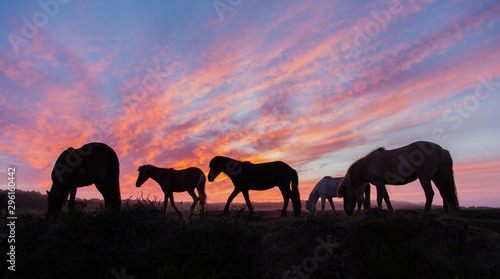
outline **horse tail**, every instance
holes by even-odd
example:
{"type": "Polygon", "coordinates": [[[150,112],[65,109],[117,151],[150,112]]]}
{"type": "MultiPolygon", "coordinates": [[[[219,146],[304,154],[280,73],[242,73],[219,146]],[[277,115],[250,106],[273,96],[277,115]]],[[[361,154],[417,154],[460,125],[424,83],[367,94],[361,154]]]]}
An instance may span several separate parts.
{"type": "Polygon", "coordinates": [[[442,186],[441,190],[446,209],[451,213],[459,214],[459,205],[457,192],[455,183],[454,179],[453,166],[453,162],[449,151],[442,148],[441,154],[442,160],[440,168],[440,177],[442,186]]]}
{"type": "Polygon", "coordinates": [[[292,168],[291,187],[291,198],[293,205],[294,211],[294,215],[297,216],[301,214],[301,205],[300,196],[298,188],[298,176],[297,171],[293,170],[292,168]]]}
{"type": "Polygon", "coordinates": [[[206,201],[207,197],[205,191],[206,178],[202,171],[196,187],[197,189],[200,200],[200,203],[202,214],[204,214],[206,201]]]}
{"type": "Polygon", "coordinates": [[[121,206],[121,199],[119,183],[119,162],[117,154],[111,148],[109,155],[107,168],[105,178],[105,185],[106,199],[108,199],[111,206],[119,210],[121,206]]]}

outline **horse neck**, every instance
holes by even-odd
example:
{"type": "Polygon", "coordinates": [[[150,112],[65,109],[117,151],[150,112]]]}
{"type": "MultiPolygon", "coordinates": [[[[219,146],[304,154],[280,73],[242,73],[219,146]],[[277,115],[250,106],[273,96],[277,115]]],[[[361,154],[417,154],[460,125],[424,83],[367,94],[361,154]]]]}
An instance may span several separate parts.
{"type": "Polygon", "coordinates": [[[233,175],[234,174],[230,171],[229,170],[229,163],[232,163],[232,166],[237,166],[242,163],[241,162],[227,157],[220,156],[221,160],[222,163],[220,167],[222,172],[226,174],[227,176],[232,177],[233,175]]]}
{"type": "Polygon", "coordinates": [[[152,166],[150,166],[149,175],[149,177],[155,181],[159,184],[163,181],[168,174],[169,169],[160,168],[152,166]]]}
{"type": "Polygon", "coordinates": [[[367,182],[366,173],[366,169],[367,157],[365,157],[356,162],[356,163],[353,167],[350,173],[351,184],[354,186],[355,185],[361,185],[366,182],[367,182]]]}
{"type": "Polygon", "coordinates": [[[227,157],[221,156],[219,157],[221,161],[222,161],[224,165],[228,164],[230,162],[238,162],[238,161],[227,157]]]}
{"type": "Polygon", "coordinates": [[[315,204],[319,198],[320,194],[319,193],[318,187],[315,187],[311,192],[309,196],[308,200],[310,204],[315,204]]]}

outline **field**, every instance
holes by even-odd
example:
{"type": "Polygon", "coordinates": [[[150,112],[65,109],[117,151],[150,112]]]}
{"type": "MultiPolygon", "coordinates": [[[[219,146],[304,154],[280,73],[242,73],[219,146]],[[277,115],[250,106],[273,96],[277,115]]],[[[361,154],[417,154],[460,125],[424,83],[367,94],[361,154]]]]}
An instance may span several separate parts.
{"type": "Polygon", "coordinates": [[[81,201],[74,212],[61,214],[50,221],[42,214],[25,213],[17,217],[15,231],[15,273],[8,270],[7,253],[9,245],[6,240],[9,233],[5,216],[0,221],[2,236],[0,246],[2,253],[1,278],[498,278],[500,274],[500,209],[481,208],[463,209],[460,217],[444,215],[439,208],[426,215],[419,209],[397,210],[394,216],[383,210],[373,209],[368,213],[347,217],[341,209],[336,216],[330,211],[323,216],[311,217],[304,213],[299,217],[279,217],[279,210],[258,211],[252,216],[240,205],[234,207],[229,215],[224,217],[219,210],[211,210],[205,219],[195,214],[190,220],[170,213],[165,217],[158,208],[158,204],[147,200],[125,204],[120,212],[108,212],[102,209],[91,211],[83,210],[87,204],[81,201]]]}

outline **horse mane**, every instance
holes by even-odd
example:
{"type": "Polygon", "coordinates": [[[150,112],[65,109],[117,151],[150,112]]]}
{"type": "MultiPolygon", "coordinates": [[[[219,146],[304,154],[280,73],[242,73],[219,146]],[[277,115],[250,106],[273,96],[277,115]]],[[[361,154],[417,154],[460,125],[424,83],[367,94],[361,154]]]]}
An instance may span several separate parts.
{"type": "Polygon", "coordinates": [[[387,149],[384,147],[379,147],[373,150],[367,155],[365,157],[374,153],[381,151],[385,151],[387,149]]]}
{"type": "Polygon", "coordinates": [[[215,156],[219,158],[224,158],[236,161],[237,162],[243,164],[253,164],[252,162],[248,161],[243,161],[239,159],[241,158],[235,159],[229,157],[221,156],[215,156]]]}
{"type": "Polygon", "coordinates": [[[385,151],[387,149],[384,147],[379,147],[371,151],[366,155],[360,158],[355,161],[349,166],[348,170],[352,168],[352,167],[358,163],[363,159],[377,152],[381,151],[385,151]]]}
{"type": "Polygon", "coordinates": [[[253,164],[249,161],[244,161],[240,160],[240,158],[236,159],[233,159],[236,161],[243,164],[247,163],[248,164],[253,164]]]}
{"type": "Polygon", "coordinates": [[[249,161],[237,161],[239,162],[245,166],[252,165],[254,164],[249,161]]]}
{"type": "Polygon", "coordinates": [[[153,167],[153,166],[149,164],[145,164],[141,166],[138,168],[139,173],[140,172],[146,167],[153,167]]]}

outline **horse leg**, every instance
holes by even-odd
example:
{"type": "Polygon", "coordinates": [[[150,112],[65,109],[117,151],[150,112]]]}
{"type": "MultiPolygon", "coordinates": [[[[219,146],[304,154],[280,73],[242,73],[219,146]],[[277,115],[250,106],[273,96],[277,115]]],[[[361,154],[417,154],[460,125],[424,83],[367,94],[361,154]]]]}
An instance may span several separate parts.
{"type": "Polygon", "coordinates": [[[328,198],[328,200],[333,211],[336,216],[337,214],[337,212],[336,212],[334,204],[332,198],[330,198],[332,197],[328,198]]]}
{"type": "Polygon", "coordinates": [[[426,202],[424,210],[424,213],[428,213],[430,211],[433,199],[434,193],[433,188],[432,190],[431,179],[419,178],[421,185],[424,190],[426,198],[426,202]]]}
{"type": "Polygon", "coordinates": [[[228,198],[226,205],[223,211],[223,214],[226,215],[228,214],[229,208],[230,205],[232,201],[232,200],[242,191],[237,188],[236,187],[228,198]]]}
{"type": "Polygon", "coordinates": [[[383,196],[382,191],[378,188],[380,187],[376,187],[377,191],[377,204],[379,209],[382,210],[382,204],[383,196]]]}
{"type": "Polygon", "coordinates": [[[279,187],[280,190],[282,194],[284,201],[284,205],[280,216],[282,217],[286,217],[287,215],[287,209],[291,194],[289,189],[285,187],[279,187]]]}
{"type": "Polygon", "coordinates": [[[168,201],[168,196],[165,192],[165,195],[163,209],[164,214],[166,215],[167,211],[168,201]]]}
{"type": "Polygon", "coordinates": [[[112,185],[107,185],[102,182],[103,181],[99,181],[94,183],[94,184],[103,197],[105,205],[105,209],[109,210],[111,208],[116,209],[120,209],[121,199],[120,200],[119,188],[117,196],[115,192],[114,189],[108,188],[106,188],[112,185]],[[118,195],[118,200],[117,198],[118,195]]]}
{"type": "Polygon", "coordinates": [[[361,192],[358,192],[359,190],[358,188],[357,193],[358,194],[357,198],[357,202],[358,206],[357,213],[359,214],[361,210],[361,206],[365,203],[365,200],[363,196],[364,192],[365,191],[361,192]]]}
{"type": "MultiPolygon", "coordinates": [[[[379,185],[381,186],[377,186],[377,190],[378,194],[381,194],[384,200],[385,201],[388,208],[389,212],[393,214],[394,212],[394,210],[390,202],[389,196],[385,185],[379,185]]],[[[379,208],[381,208],[381,201],[379,204],[379,208]]],[[[379,198],[380,197],[377,197],[377,201],[379,198]]]]}
{"type": "Polygon", "coordinates": [[[252,215],[254,214],[254,210],[249,198],[249,195],[248,190],[243,190],[245,191],[242,191],[246,204],[249,210],[249,214],[252,215]]]}
{"type": "Polygon", "coordinates": [[[199,200],[198,196],[194,193],[194,189],[190,190],[188,190],[188,192],[191,196],[193,199],[193,203],[190,209],[189,217],[191,217],[192,214],[195,207],[199,200]]]}
{"type": "Polygon", "coordinates": [[[324,215],[324,210],[326,202],[326,198],[322,197],[321,198],[322,212],[321,214],[324,215]]]}
{"type": "Polygon", "coordinates": [[[76,187],[71,189],[70,190],[70,199],[69,197],[68,207],[70,211],[73,211],[75,207],[75,202],[77,189],[76,187]]]}
{"type": "Polygon", "coordinates": [[[363,203],[365,212],[368,212],[370,210],[371,204],[370,198],[371,190],[371,185],[367,183],[364,194],[365,196],[364,201],[363,203]]]}
{"type": "Polygon", "coordinates": [[[182,214],[177,208],[175,205],[174,199],[173,197],[173,193],[169,193],[169,196],[171,204],[174,209],[178,214],[182,219],[182,214]]]}
{"type": "Polygon", "coordinates": [[[446,195],[443,195],[444,188],[443,190],[444,185],[441,183],[441,179],[439,177],[435,177],[438,175],[435,175],[435,176],[432,180],[436,186],[439,191],[441,196],[443,199],[443,206],[445,213],[449,213],[447,199],[445,199],[446,195]]]}

